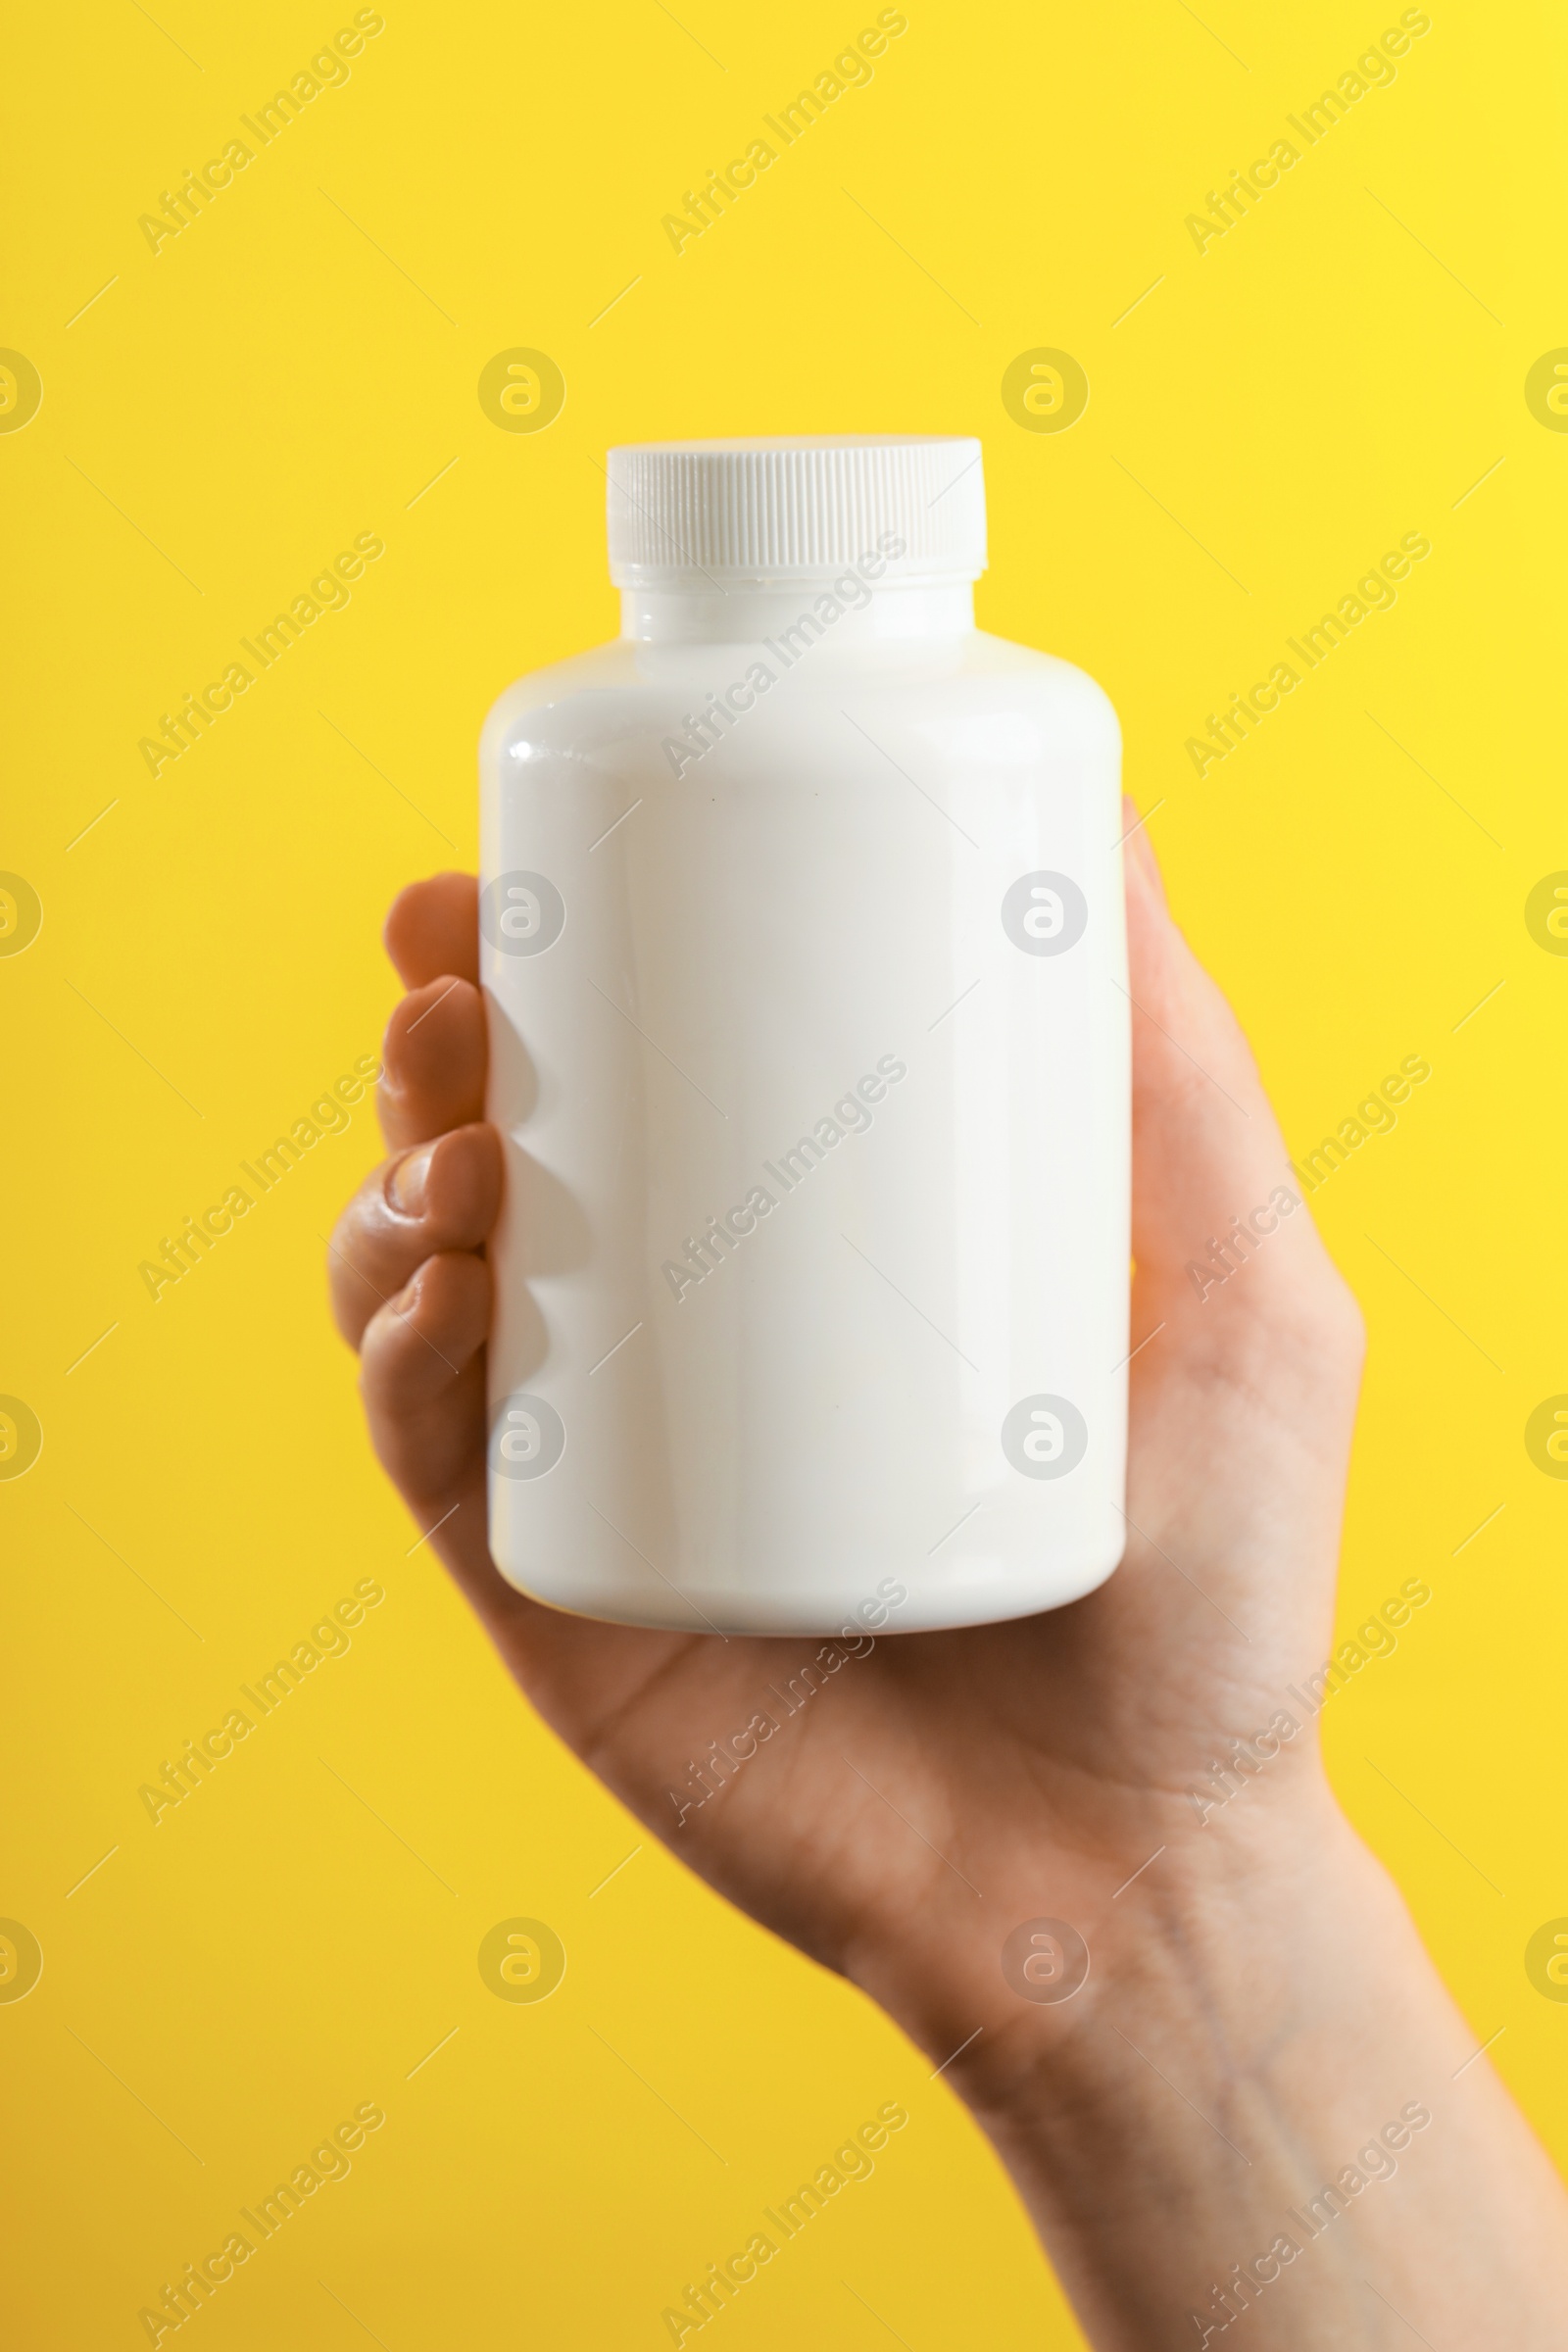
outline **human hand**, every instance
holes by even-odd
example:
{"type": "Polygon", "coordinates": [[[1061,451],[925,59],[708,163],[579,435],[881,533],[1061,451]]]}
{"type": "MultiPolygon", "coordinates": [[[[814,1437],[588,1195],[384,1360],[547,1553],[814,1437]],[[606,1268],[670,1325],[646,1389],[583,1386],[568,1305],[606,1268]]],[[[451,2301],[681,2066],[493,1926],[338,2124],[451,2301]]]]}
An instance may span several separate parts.
{"type": "MultiPolygon", "coordinates": [[[[409,990],[387,1029],[380,1109],[393,1156],[368,1180],[339,1222],[330,1264],[338,1326],[362,1350],[365,1405],[380,1458],[541,1712],[627,1805],[726,1895],[805,1950],[861,1982],[940,2058],[974,2029],[1009,2006],[996,1955],[1007,1928],[1041,1912],[1098,1924],[1118,1886],[1161,1847],[1160,1872],[1176,1880],[1204,1849],[1201,1817],[1187,1792],[1229,1738],[1263,1729],[1327,1649],[1339,1518],[1359,1359],[1359,1319],[1302,1209],[1285,1215],[1238,1271],[1200,1296],[1185,1267],[1289,1182],[1285,1152],[1243,1038],[1170,919],[1145,835],[1134,833],[1127,867],[1135,1044],[1134,1345],[1128,1554],[1110,1582],[1078,1603],[1026,1621],[845,1644],[651,1633],[565,1616],[514,1592],[492,1567],[486,1544],[484,1348],[492,1292],[482,1250],[500,1204],[501,1145],[483,1119],[486,1045],[472,879],[444,874],[404,891],[387,921],[387,946],[409,990]],[[760,1717],[776,1725],[742,1765],[709,1766],[710,1797],[688,1768],[760,1717]],[[831,1665],[825,1690],[788,1714],[779,1693],[818,1654],[831,1665]]],[[[1305,1734],[1273,1770],[1273,1802],[1323,1802],[1305,1734]]]]}
{"type": "Polygon", "coordinates": [[[729,1899],[869,1992],[920,2043],[974,2110],[1012,2171],[1094,2342],[1115,2352],[1209,2338],[1256,2306],[1255,2352],[1402,2342],[1407,2323],[1556,2352],[1568,2245],[1560,2188],[1428,1963],[1397,1896],[1333,1803],[1300,1690],[1329,1649],[1339,1529],[1362,1348],[1359,1315],[1298,1203],[1217,1282],[1188,1269],[1290,1185],[1285,1152],[1244,1038],[1171,921],[1147,840],[1134,832],[1126,864],[1134,1059],[1134,1296],[1127,1555],[1105,1586],[1033,1620],[835,1643],[649,1632],[571,1617],[518,1594],[493,1568],[486,1542],[484,1349],[492,1294],[483,1249],[501,1201],[501,1139],[483,1122],[486,1042],[472,877],[443,874],[405,890],[387,920],[387,947],[409,990],[387,1029],[380,1111],[392,1153],[343,1212],[329,1261],[338,1327],[361,1351],[363,1396],[379,1457],[540,1712],[629,1808],[729,1899]],[[1358,2144],[1438,2085],[1443,2111],[1415,2180],[1347,2214],[1324,2254],[1299,2211],[1358,2144]],[[1067,1921],[1088,1943],[1092,1978],[1070,2000],[1033,1997],[999,1963],[1008,1932],[1044,1918],[1067,1921]],[[1235,1743],[1274,1726],[1274,1755],[1211,1822],[1192,1791],[1235,1743]],[[809,1699],[781,1696],[809,1661],[822,1688],[809,1699]]]}

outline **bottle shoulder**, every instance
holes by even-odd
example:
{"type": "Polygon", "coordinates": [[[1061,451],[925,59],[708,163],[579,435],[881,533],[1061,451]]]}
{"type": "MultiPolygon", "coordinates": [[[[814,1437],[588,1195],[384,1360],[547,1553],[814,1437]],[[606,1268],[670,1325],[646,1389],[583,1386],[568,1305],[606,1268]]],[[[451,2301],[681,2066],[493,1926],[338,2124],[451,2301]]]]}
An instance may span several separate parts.
{"type": "Polygon", "coordinates": [[[1060,657],[977,629],[954,637],[863,641],[852,646],[811,647],[803,655],[770,641],[654,644],[618,637],[520,676],[505,689],[486,715],[481,738],[481,760],[519,755],[530,743],[542,751],[614,739],[658,713],[701,710],[705,702],[744,688],[808,724],[814,706],[838,718],[847,695],[895,702],[903,723],[933,726],[944,734],[997,716],[1119,747],[1119,728],[1109,697],[1088,673],[1060,657]]]}
{"type": "Polygon", "coordinates": [[[481,757],[504,750],[516,739],[528,715],[575,704],[582,698],[614,693],[639,683],[630,664],[621,657],[631,650],[623,639],[613,639],[520,675],[504,688],[486,714],[480,737],[481,757]]]}
{"type": "Polygon", "coordinates": [[[1049,697],[1070,700],[1102,712],[1115,726],[1115,710],[1105,689],[1088,672],[1066,658],[978,629],[973,633],[974,651],[965,673],[978,678],[1004,678],[1031,681],[1049,697]]]}

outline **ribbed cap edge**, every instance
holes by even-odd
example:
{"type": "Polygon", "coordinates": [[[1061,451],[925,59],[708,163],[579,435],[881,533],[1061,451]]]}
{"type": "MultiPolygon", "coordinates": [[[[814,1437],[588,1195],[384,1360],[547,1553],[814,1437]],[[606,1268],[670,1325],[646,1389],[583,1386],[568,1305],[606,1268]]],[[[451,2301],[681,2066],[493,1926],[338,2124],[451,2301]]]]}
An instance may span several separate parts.
{"type": "Polygon", "coordinates": [[[980,442],[964,437],[849,437],[845,438],[622,445],[609,451],[608,517],[611,577],[618,587],[683,587],[830,576],[869,555],[886,557],[886,578],[973,580],[986,568],[986,516],[980,442]]]}

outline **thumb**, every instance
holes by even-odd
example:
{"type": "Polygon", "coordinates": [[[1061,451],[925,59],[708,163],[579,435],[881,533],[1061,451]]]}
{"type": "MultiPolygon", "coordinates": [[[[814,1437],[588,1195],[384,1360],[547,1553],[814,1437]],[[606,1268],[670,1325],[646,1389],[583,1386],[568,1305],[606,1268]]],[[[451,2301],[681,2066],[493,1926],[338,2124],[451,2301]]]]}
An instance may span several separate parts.
{"type": "Polygon", "coordinates": [[[1171,916],[1147,830],[1127,838],[1126,877],[1133,1040],[1134,1154],[1133,1234],[1141,1305],[1162,1315],[1203,1305],[1203,1327],[1220,1338],[1235,1322],[1321,1304],[1343,1288],[1316,1232],[1247,1040],[1221,991],[1197,960],[1171,916]]]}

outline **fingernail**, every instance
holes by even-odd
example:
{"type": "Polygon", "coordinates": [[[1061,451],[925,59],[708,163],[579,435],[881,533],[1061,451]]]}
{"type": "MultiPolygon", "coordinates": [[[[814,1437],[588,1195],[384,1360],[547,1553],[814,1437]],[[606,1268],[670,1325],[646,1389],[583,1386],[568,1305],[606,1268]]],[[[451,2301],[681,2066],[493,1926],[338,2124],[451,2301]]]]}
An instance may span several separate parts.
{"type": "Polygon", "coordinates": [[[388,1195],[393,1206],[403,1214],[416,1217],[423,1211],[428,1172],[435,1145],[430,1144],[409,1152],[394,1165],[388,1180],[388,1195]]]}

